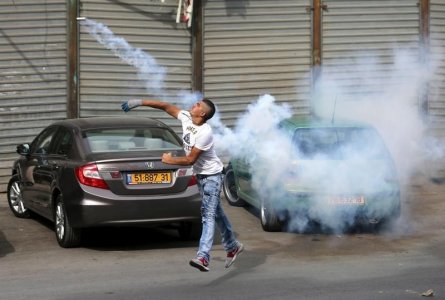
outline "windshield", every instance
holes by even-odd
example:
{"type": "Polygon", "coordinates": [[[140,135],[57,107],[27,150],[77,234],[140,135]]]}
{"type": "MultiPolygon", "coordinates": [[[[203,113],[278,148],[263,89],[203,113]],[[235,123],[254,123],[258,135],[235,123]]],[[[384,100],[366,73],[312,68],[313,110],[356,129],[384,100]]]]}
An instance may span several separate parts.
{"type": "Polygon", "coordinates": [[[84,132],[92,153],[101,152],[111,152],[155,150],[174,150],[183,149],[176,135],[172,132],[164,128],[125,128],[123,129],[103,129],[91,130],[84,132]]]}
{"type": "Polygon", "coordinates": [[[301,128],[296,130],[292,142],[296,145],[298,154],[306,158],[312,158],[323,156],[330,159],[342,159],[358,157],[367,158],[382,158],[387,157],[388,153],[382,139],[374,129],[370,128],[301,128]]]}

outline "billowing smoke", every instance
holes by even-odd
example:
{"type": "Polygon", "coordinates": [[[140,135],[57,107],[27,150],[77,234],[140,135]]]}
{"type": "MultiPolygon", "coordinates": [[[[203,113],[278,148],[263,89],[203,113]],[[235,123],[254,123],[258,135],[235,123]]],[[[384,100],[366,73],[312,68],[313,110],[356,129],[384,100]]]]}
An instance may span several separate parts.
{"type": "Polygon", "coordinates": [[[374,53],[369,53],[366,59],[355,58],[352,54],[347,66],[339,64],[336,68],[324,72],[317,84],[314,102],[315,106],[315,113],[326,118],[331,118],[334,113],[337,119],[349,119],[365,121],[375,126],[383,137],[395,159],[402,180],[405,184],[423,159],[422,146],[422,139],[426,129],[419,110],[419,99],[421,92],[431,78],[433,71],[430,66],[419,61],[419,51],[402,49],[394,51],[392,58],[394,62],[390,64],[380,62],[374,53]],[[354,74],[354,81],[345,83],[343,77],[347,71],[354,74]]]}
{"type": "MultiPolygon", "coordinates": [[[[322,227],[337,232],[342,232],[357,219],[363,206],[360,201],[374,204],[368,206],[368,217],[398,210],[394,202],[386,201],[388,197],[397,197],[395,187],[399,179],[403,187],[408,186],[410,177],[420,165],[426,153],[421,149],[424,127],[418,108],[419,95],[434,72],[430,67],[419,62],[416,51],[401,50],[394,52],[393,63],[382,64],[371,52],[365,59],[351,57],[346,63],[330,64],[337,66],[323,69],[311,100],[316,117],[335,123],[345,119],[367,122],[377,128],[355,131],[337,131],[325,137],[323,131],[311,133],[312,141],[317,140],[338,145],[333,151],[314,151],[309,157],[302,144],[297,150],[297,142],[279,128],[279,123],[294,114],[288,105],[276,103],[273,95],[264,95],[254,100],[232,129],[225,126],[218,112],[210,122],[216,134],[216,145],[220,155],[240,158],[248,165],[251,176],[251,184],[261,199],[273,202],[276,210],[281,218],[287,217],[287,230],[305,232],[312,221],[317,221],[322,227]],[[397,173],[387,157],[386,147],[380,141],[382,136],[397,166],[397,173]],[[299,205],[303,210],[288,210],[293,205],[299,205]],[[310,201],[304,198],[305,190],[312,196],[310,201]],[[349,74],[354,74],[355,80],[351,81],[349,74]],[[349,136],[343,142],[339,136],[349,136]]],[[[167,70],[157,64],[155,59],[141,50],[132,48],[124,39],[114,37],[111,31],[101,24],[88,20],[82,23],[96,39],[124,61],[138,69],[139,76],[147,82],[147,92],[165,100],[164,82],[167,70]]],[[[174,102],[186,108],[201,98],[201,94],[182,91],[174,102]]],[[[435,150],[436,155],[445,152],[435,150]]],[[[303,134],[300,141],[304,140],[303,134]]]]}
{"type": "Polygon", "coordinates": [[[246,113],[240,117],[233,130],[227,129],[218,135],[217,146],[220,152],[229,152],[229,156],[239,158],[248,169],[251,175],[251,186],[256,191],[258,202],[267,201],[271,203],[276,214],[286,225],[288,231],[303,232],[313,229],[309,227],[315,222],[323,229],[338,233],[342,232],[357,221],[362,208],[360,201],[371,201],[375,203],[367,206],[369,221],[373,221],[383,214],[397,212],[398,202],[390,202],[388,196],[398,200],[397,174],[382,139],[374,129],[366,127],[357,129],[341,128],[326,131],[322,129],[303,130],[298,139],[293,140],[292,136],[279,127],[280,122],[290,117],[293,113],[288,106],[275,103],[274,96],[264,95],[247,107],[246,113]],[[304,142],[313,144],[302,147],[304,142]]]}
{"type": "MultiPolygon", "coordinates": [[[[312,221],[316,221],[324,228],[341,233],[362,216],[362,205],[347,205],[347,201],[355,203],[366,202],[367,212],[365,222],[378,221],[382,215],[391,218],[397,216],[399,191],[396,182],[400,182],[402,207],[406,206],[405,197],[412,177],[422,166],[428,152],[424,148],[425,127],[419,107],[419,96],[434,73],[431,67],[419,61],[417,50],[394,50],[393,63],[382,64],[374,53],[369,53],[366,60],[353,57],[345,63],[337,63],[335,68],[322,69],[321,76],[316,84],[313,100],[314,113],[317,117],[333,123],[344,121],[369,124],[375,128],[355,132],[336,131],[337,137],[321,132],[314,132],[314,136],[325,142],[331,139],[338,143],[340,134],[356,135],[341,147],[328,151],[320,151],[309,159],[303,153],[296,151],[289,136],[284,136],[282,130],[278,130],[278,123],[292,114],[288,108],[275,104],[272,96],[266,95],[250,105],[233,130],[223,130],[218,141],[219,149],[230,153],[230,157],[240,157],[248,164],[252,176],[251,183],[259,197],[273,202],[278,213],[286,214],[288,230],[302,232],[307,230],[312,221]],[[302,187],[312,194],[311,201],[295,200],[303,194],[302,187]],[[289,210],[296,201],[306,208],[302,210],[289,210]],[[352,83],[350,74],[355,74],[352,83]],[[392,164],[391,156],[394,160],[396,167],[392,164]]],[[[433,148],[436,156],[445,153],[440,145],[433,148]]],[[[405,215],[402,222],[406,221],[409,216],[405,215]]],[[[404,228],[396,228],[401,233],[404,228]]],[[[410,214],[405,208],[403,213],[410,214]]],[[[407,224],[397,223],[402,227],[407,224]]]]}
{"type": "Polygon", "coordinates": [[[234,130],[228,128],[221,124],[218,125],[218,119],[212,123],[212,126],[224,129],[219,131],[216,140],[217,149],[222,152],[229,152],[233,157],[249,156],[251,162],[260,159],[264,159],[268,162],[277,159],[273,156],[288,154],[290,150],[288,139],[283,140],[282,135],[278,129],[279,122],[291,116],[293,111],[286,105],[277,105],[273,96],[269,95],[263,95],[256,101],[247,107],[246,113],[240,117],[236,123],[234,130]]]}
{"type": "MultiPolygon", "coordinates": [[[[431,155],[430,151],[431,147],[425,147],[427,129],[419,108],[419,97],[435,73],[434,66],[423,63],[419,60],[419,54],[418,50],[399,49],[394,51],[391,64],[379,62],[376,55],[370,52],[367,59],[354,58],[351,54],[351,60],[345,65],[338,64],[338,67],[323,72],[319,82],[317,82],[316,95],[314,101],[316,114],[325,118],[346,119],[365,121],[373,125],[384,139],[395,161],[401,186],[403,215],[397,224],[398,228],[392,228],[400,233],[410,226],[410,211],[406,200],[413,175],[419,172],[424,172],[424,163],[431,155]],[[354,81],[345,83],[344,78],[345,72],[350,72],[356,76],[354,81]],[[368,57],[375,57],[371,61],[368,57]]],[[[440,149],[445,148],[435,143],[435,153],[441,153],[440,149]]],[[[390,174],[382,173],[383,178],[390,178],[390,174]]],[[[378,174],[372,167],[369,172],[378,174]]],[[[435,141],[430,139],[431,144],[435,141]]]]}

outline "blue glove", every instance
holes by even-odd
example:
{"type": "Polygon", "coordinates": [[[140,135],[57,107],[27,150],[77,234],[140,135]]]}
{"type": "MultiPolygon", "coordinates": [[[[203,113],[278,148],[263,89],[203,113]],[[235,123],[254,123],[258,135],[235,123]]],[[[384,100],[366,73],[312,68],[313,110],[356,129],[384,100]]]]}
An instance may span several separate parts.
{"type": "Polygon", "coordinates": [[[129,100],[121,104],[121,108],[126,112],[130,111],[132,109],[141,105],[142,105],[142,100],[140,99],[131,99],[133,100],[129,100]]]}

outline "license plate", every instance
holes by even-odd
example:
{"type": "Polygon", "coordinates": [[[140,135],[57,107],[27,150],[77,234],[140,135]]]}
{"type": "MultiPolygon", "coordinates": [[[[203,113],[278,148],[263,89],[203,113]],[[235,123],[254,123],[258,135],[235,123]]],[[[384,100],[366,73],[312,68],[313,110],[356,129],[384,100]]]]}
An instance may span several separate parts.
{"type": "Polygon", "coordinates": [[[171,173],[169,172],[154,172],[150,173],[135,173],[127,174],[127,184],[133,185],[140,184],[167,184],[171,183],[171,173]]]}
{"type": "Polygon", "coordinates": [[[333,196],[328,199],[328,203],[334,205],[365,205],[365,197],[363,196],[333,196]]]}

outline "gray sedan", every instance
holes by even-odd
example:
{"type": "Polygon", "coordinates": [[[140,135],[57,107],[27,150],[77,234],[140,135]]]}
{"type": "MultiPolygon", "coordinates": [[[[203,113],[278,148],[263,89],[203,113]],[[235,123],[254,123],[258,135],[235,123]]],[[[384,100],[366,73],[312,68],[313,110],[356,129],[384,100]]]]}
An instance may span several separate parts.
{"type": "Polygon", "coordinates": [[[59,121],[47,127],[29,144],[17,145],[17,151],[21,156],[14,163],[7,193],[9,205],[15,216],[23,218],[29,217],[32,211],[54,222],[57,240],[61,247],[74,247],[80,245],[82,228],[101,226],[143,225],[176,225],[181,238],[198,238],[201,230],[200,217],[200,199],[195,177],[190,167],[162,164],[161,157],[164,152],[170,152],[174,155],[184,155],[180,139],[171,128],[156,120],[145,118],[99,117],[59,121]]]}

